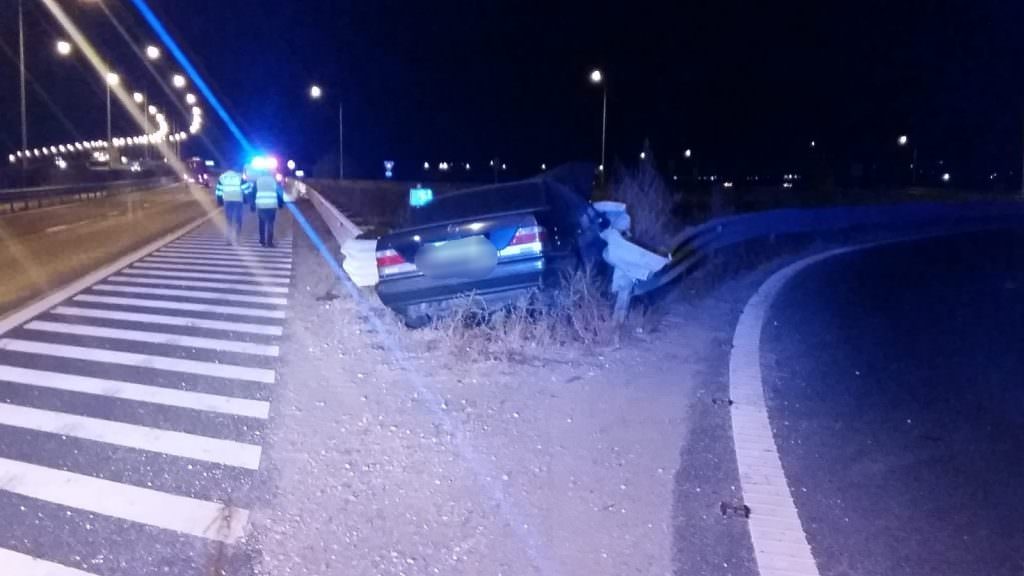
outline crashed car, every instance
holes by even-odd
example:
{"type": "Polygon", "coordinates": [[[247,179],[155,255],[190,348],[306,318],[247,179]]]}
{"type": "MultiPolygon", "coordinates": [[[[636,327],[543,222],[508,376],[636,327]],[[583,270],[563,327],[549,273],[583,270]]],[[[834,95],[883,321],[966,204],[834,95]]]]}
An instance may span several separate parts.
{"type": "Polygon", "coordinates": [[[567,274],[585,265],[600,266],[605,243],[600,234],[607,221],[587,202],[592,188],[593,168],[588,165],[570,165],[528,180],[462,190],[441,196],[420,207],[411,207],[402,227],[378,238],[376,254],[379,281],[376,288],[382,302],[403,317],[409,326],[420,326],[452,306],[453,302],[469,294],[492,310],[538,290],[543,291],[557,287],[567,274]]]}

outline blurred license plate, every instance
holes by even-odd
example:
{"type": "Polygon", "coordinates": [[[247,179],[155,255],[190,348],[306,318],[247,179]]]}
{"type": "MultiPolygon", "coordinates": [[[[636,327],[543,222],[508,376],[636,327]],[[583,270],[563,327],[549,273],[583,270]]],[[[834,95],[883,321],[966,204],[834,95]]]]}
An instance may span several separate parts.
{"type": "Polygon", "coordinates": [[[416,266],[425,275],[435,277],[453,277],[478,278],[487,276],[494,268],[497,262],[497,251],[492,243],[482,235],[455,240],[439,242],[425,245],[420,248],[416,256],[416,266]]]}

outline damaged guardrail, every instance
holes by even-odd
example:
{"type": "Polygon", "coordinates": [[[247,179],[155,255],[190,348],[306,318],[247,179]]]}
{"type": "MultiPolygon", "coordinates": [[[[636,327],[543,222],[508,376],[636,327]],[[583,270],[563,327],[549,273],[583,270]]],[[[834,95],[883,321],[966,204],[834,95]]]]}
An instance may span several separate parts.
{"type": "Polygon", "coordinates": [[[915,227],[945,224],[955,224],[968,227],[999,218],[1019,218],[1024,216],[1024,203],[1008,200],[1003,202],[947,203],[908,203],[892,205],[853,206],[807,209],[786,209],[752,213],[715,219],[682,231],[673,241],[669,260],[666,266],[646,279],[637,281],[632,290],[634,295],[642,295],[652,291],[696,270],[717,250],[759,238],[833,231],[847,231],[861,227],[915,227]]]}
{"type": "Polygon", "coordinates": [[[293,196],[297,198],[304,197],[309,199],[320,216],[327,224],[336,240],[343,255],[342,267],[353,283],[360,287],[367,287],[376,285],[379,279],[376,261],[376,239],[363,239],[358,237],[362,234],[362,229],[331,203],[326,200],[315,188],[301,181],[289,180],[293,196]]]}

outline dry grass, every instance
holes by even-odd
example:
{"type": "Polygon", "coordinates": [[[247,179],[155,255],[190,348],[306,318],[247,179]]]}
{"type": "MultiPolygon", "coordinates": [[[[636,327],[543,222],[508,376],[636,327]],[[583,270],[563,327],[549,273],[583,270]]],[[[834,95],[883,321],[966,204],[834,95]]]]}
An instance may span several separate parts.
{"type": "Polygon", "coordinates": [[[670,248],[669,244],[673,236],[679,230],[679,224],[673,215],[673,211],[675,203],[672,191],[656,167],[651,153],[648,149],[645,159],[632,168],[620,167],[612,183],[610,194],[612,199],[625,203],[632,222],[632,240],[656,252],[664,253],[670,248]]]}
{"type": "Polygon", "coordinates": [[[430,349],[444,349],[456,355],[460,361],[562,361],[570,348],[597,348],[615,346],[618,342],[621,329],[612,321],[612,302],[607,293],[606,282],[592,273],[581,271],[565,279],[561,288],[549,293],[533,292],[513,303],[496,309],[489,308],[477,297],[469,294],[457,301],[448,313],[435,319],[428,328],[417,332],[416,337],[424,339],[430,349]]]}

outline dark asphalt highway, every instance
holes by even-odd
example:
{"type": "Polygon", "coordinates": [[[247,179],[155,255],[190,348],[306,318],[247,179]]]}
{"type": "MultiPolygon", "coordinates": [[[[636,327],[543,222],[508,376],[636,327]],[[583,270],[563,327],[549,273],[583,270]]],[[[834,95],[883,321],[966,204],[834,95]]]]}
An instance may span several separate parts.
{"type": "Polygon", "coordinates": [[[183,184],[142,191],[112,195],[103,198],[4,215],[0,215],[0,299],[0,315],[16,308],[22,303],[40,296],[186,224],[215,209],[211,191],[183,184]]]}
{"type": "Polygon", "coordinates": [[[887,246],[833,258],[801,272],[783,290],[770,311],[762,338],[762,365],[771,418],[784,467],[809,540],[823,575],[1021,575],[1024,571],[1024,383],[1024,230],[977,233],[887,246]]]}

